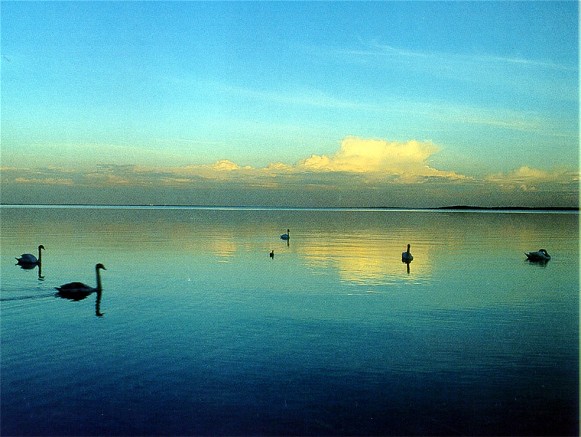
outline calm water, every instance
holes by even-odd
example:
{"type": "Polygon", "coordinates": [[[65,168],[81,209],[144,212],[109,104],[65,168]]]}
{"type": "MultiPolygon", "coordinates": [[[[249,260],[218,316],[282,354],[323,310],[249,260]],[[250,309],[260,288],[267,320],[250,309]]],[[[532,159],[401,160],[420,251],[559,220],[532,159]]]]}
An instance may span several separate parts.
{"type": "Polygon", "coordinates": [[[351,434],[456,435],[578,434],[579,276],[578,214],[504,213],[397,211],[340,211],[132,208],[23,208],[1,207],[1,435],[131,435],[258,434],[345,435],[351,434]],[[95,285],[94,265],[104,263],[101,317],[96,317],[96,295],[77,302],[54,298],[54,287],[73,280],[95,285]],[[16,268],[14,258],[27,251],[36,254],[38,244],[44,244],[42,272],[16,268]],[[544,266],[527,263],[522,252],[546,248],[554,259],[544,266]],[[408,242],[415,258],[408,271],[400,256],[408,242]],[[290,245],[278,238],[289,227],[291,232],[290,245]]]}

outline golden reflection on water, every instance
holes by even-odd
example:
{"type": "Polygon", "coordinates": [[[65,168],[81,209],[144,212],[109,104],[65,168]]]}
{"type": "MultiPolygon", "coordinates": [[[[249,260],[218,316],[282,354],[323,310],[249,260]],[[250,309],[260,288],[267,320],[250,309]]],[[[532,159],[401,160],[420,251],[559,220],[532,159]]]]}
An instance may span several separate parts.
{"type": "Polygon", "coordinates": [[[401,261],[401,254],[407,248],[395,241],[381,240],[370,234],[360,235],[348,242],[339,242],[332,240],[333,236],[328,234],[327,238],[303,241],[297,250],[308,266],[315,269],[336,268],[342,281],[358,283],[381,283],[392,282],[396,280],[415,280],[428,277],[431,269],[429,247],[424,245],[412,245],[412,253],[415,259],[408,265],[401,261]]]}
{"type": "Polygon", "coordinates": [[[208,248],[211,252],[223,262],[228,262],[229,259],[235,256],[239,249],[238,244],[234,239],[230,239],[221,237],[215,237],[209,241],[208,248]]]}
{"type": "MultiPolygon", "coordinates": [[[[401,281],[422,281],[432,277],[435,268],[462,270],[463,264],[479,262],[480,257],[519,260],[524,257],[523,252],[545,248],[558,259],[560,242],[555,240],[554,228],[578,230],[578,215],[501,214],[426,212],[290,212],[186,210],[58,209],[18,209],[2,208],[3,243],[24,249],[43,243],[47,248],[47,262],[65,256],[73,262],[85,262],[86,254],[93,251],[100,257],[89,256],[91,262],[105,262],[106,258],[129,259],[133,262],[147,261],[154,252],[158,259],[180,256],[184,263],[210,256],[221,262],[230,262],[241,256],[263,256],[266,261],[270,250],[275,250],[275,262],[280,262],[280,255],[296,255],[292,259],[287,257],[285,262],[297,262],[312,270],[333,269],[344,282],[379,284],[401,281]],[[401,255],[409,242],[414,259],[409,266],[401,262],[401,255]],[[291,227],[290,245],[281,242],[279,234],[291,227]]],[[[577,234],[562,236],[567,239],[579,239],[577,234]]]]}

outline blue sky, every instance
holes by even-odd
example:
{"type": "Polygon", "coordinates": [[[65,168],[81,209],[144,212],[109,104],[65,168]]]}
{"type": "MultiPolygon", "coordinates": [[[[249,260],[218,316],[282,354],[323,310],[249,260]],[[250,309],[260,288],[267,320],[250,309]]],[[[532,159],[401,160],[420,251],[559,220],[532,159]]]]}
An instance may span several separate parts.
{"type": "Polygon", "coordinates": [[[1,153],[3,202],[60,202],[240,204],[347,206],[434,206],[453,203],[552,206],[576,206],[578,197],[579,92],[578,87],[578,2],[388,2],[2,2],[2,148],[1,153]]]}

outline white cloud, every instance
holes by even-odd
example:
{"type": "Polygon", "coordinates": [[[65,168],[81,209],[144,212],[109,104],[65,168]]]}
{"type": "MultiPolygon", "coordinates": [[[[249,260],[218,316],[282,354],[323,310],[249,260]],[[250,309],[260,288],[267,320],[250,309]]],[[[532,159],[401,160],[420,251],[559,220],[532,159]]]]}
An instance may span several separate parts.
{"type": "Polygon", "coordinates": [[[497,173],[486,177],[486,181],[495,183],[504,189],[513,190],[517,189],[523,191],[538,191],[540,186],[546,185],[565,184],[571,184],[579,181],[579,172],[575,173],[565,169],[558,169],[549,171],[540,169],[532,168],[528,166],[524,166],[506,173],[497,173]]]}
{"type": "MultiPolygon", "coordinates": [[[[429,162],[440,148],[431,142],[413,140],[401,142],[351,136],[344,139],[335,153],[326,155],[312,155],[293,164],[275,162],[262,167],[242,166],[225,158],[212,164],[196,164],[158,167],[139,165],[96,165],[88,171],[84,168],[28,168],[2,167],[2,186],[15,190],[19,186],[36,187],[44,190],[43,186],[68,186],[99,189],[137,189],[143,193],[161,187],[183,193],[227,193],[262,192],[260,199],[268,204],[270,199],[279,199],[277,192],[291,192],[303,200],[306,191],[318,205],[318,197],[340,204],[365,204],[368,195],[370,204],[383,204],[391,202],[405,202],[419,206],[423,204],[452,204],[459,201],[464,192],[475,199],[461,202],[482,203],[483,197],[491,198],[498,195],[508,196],[512,199],[527,192],[529,196],[544,194],[549,203],[573,205],[578,197],[579,172],[568,169],[547,170],[524,166],[506,173],[496,173],[480,179],[451,170],[434,168],[429,162]]],[[[203,196],[196,202],[204,202],[203,196]]]]}
{"type": "Polygon", "coordinates": [[[413,183],[436,179],[451,181],[471,179],[455,172],[435,169],[428,164],[429,158],[439,150],[432,142],[411,141],[405,142],[393,142],[376,139],[367,139],[351,136],[343,140],[337,152],[332,155],[313,155],[294,164],[287,164],[279,162],[271,163],[264,167],[241,166],[226,158],[209,165],[192,165],[173,167],[148,168],[143,166],[126,168],[118,167],[119,171],[141,177],[147,173],[151,178],[163,176],[167,180],[178,180],[182,183],[189,179],[192,183],[203,181],[228,181],[256,186],[262,185],[272,187],[274,182],[290,184],[311,184],[329,187],[335,184],[360,182],[385,183],[413,183]]]}
{"type": "Polygon", "coordinates": [[[255,89],[219,83],[211,82],[208,86],[223,93],[254,100],[262,101],[285,105],[292,105],[307,106],[331,109],[341,108],[346,109],[353,109],[366,108],[361,103],[338,98],[322,91],[318,89],[309,88],[300,89],[269,91],[255,89]]]}
{"type": "Polygon", "coordinates": [[[57,185],[72,186],[74,183],[72,179],[68,178],[61,178],[39,177],[18,177],[14,179],[14,183],[21,184],[29,184],[52,185],[57,185]]]}
{"type": "Polygon", "coordinates": [[[220,160],[213,165],[212,168],[217,171],[230,171],[239,170],[240,166],[229,160],[220,160]]]}
{"type": "Polygon", "coordinates": [[[313,155],[300,163],[297,168],[315,172],[338,172],[368,174],[375,177],[387,178],[397,182],[417,182],[424,178],[464,179],[468,177],[453,172],[437,170],[428,165],[428,159],[439,150],[432,142],[421,142],[414,140],[406,142],[392,142],[376,139],[366,139],[355,137],[348,137],[343,140],[339,151],[332,156],[320,155],[313,155]]]}

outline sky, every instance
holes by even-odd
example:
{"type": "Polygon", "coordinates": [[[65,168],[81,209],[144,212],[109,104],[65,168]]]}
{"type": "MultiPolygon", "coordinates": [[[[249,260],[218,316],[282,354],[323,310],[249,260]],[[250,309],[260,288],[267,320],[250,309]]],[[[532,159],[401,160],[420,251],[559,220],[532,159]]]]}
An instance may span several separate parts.
{"type": "Polygon", "coordinates": [[[326,207],[434,207],[452,205],[563,207],[579,205],[579,14],[577,1],[397,2],[20,2],[1,2],[1,203],[161,204],[326,207]]]}

